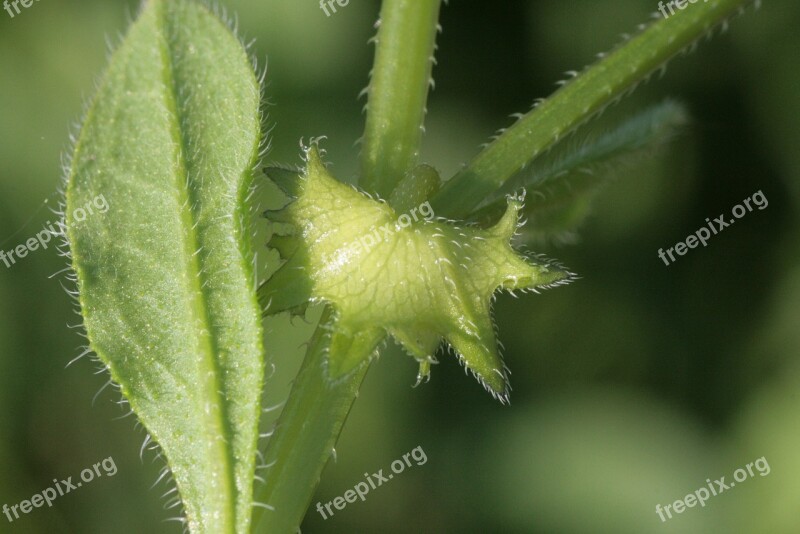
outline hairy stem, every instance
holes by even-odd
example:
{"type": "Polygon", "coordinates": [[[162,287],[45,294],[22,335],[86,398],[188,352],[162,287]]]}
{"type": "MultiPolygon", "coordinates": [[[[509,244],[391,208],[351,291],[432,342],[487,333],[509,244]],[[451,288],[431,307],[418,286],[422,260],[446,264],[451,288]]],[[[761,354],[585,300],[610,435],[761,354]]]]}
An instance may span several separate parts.
{"type": "Polygon", "coordinates": [[[363,148],[361,185],[367,190],[387,199],[403,177],[417,162],[423,130],[423,124],[431,74],[440,0],[385,0],[382,5],[380,25],[376,39],[376,52],[371,81],[368,91],[368,109],[363,148]]]}
{"type": "MultiPolygon", "coordinates": [[[[255,512],[254,524],[258,533],[293,533],[299,528],[324,467],[333,453],[335,444],[369,366],[361,366],[345,381],[333,383],[325,376],[323,367],[330,343],[330,333],[319,327],[312,338],[303,364],[295,380],[295,384],[264,455],[265,484],[258,489],[256,500],[270,508],[258,507],[255,512]]],[[[329,325],[333,314],[329,307],[323,314],[320,325],[329,325]]],[[[367,350],[372,350],[379,339],[366,341],[370,346],[367,350]]],[[[353,346],[351,350],[365,350],[362,346],[353,346]]]]}
{"type": "Polygon", "coordinates": [[[611,102],[619,98],[677,54],[753,0],[711,0],[707,2],[692,4],[689,9],[679,10],[667,18],[662,17],[581,74],[519,120],[472,159],[470,163],[449,180],[431,202],[437,215],[464,219],[490,195],[526,165],[611,102]]]}
{"type": "MultiPolygon", "coordinates": [[[[271,508],[258,507],[255,511],[254,524],[258,533],[294,532],[298,529],[326,464],[368,369],[368,363],[333,385],[325,374],[325,358],[345,360],[348,354],[333,354],[342,344],[331,348],[329,331],[333,314],[327,308],[314,336],[278,424],[265,452],[266,482],[256,494],[256,501],[271,508]]],[[[362,186],[387,198],[398,182],[415,167],[420,146],[440,4],[440,0],[383,0],[380,27],[376,44],[376,57],[368,105],[362,157],[362,186]]],[[[343,351],[370,351],[381,342],[382,336],[374,339],[357,336],[357,340],[343,351]]]]}

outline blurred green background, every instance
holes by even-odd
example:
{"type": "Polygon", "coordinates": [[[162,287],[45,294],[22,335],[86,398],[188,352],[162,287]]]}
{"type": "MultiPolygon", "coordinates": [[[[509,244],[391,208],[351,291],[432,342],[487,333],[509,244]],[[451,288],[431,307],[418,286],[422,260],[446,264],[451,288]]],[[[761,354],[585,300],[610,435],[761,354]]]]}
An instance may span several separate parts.
{"type": "MultiPolygon", "coordinates": [[[[668,95],[685,103],[693,116],[692,126],[656,157],[625,172],[600,197],[575,246],[537,246],[535,250],[559,259],[583,277],[578,283],[536,296],[498,298],[495,312],[514,386],[511,407],[501,407],[450,357],[442,356],[429,384],[412,389],[417,364],[392,348],[372,367],[314,501],[327,502],[419,445],[429,458],[325,521],[311,508],[303,532],[385,532],[624,533],[671,532],[800,533],[800,264],[798,210],[800,203],[800,77],[797,30],[800,3],[775,0],[731,23],[730,30],[671,63],[664,78],[648,83],[594,125],[599,129],[668,95]],[[756,211],[668,267],[655,255],[760,189],[770,202],[766,210],[756,211]],[[772,469],[662,524],[654,510],[673,501],[764,456],[772,469]]],[[[33,533],[180,532],[175,510],[164,511],[163,485],[150,489],[162,465],[153,452],[139,453],[145,433],[117,404],[118,394],[109,387],[92,400],[107,379],[88,358],[64,369],[83,343],[72,304],[59,283],[64,261],[52,248],[35,252],[9,269],[0,263],[0,503],[11,506],[111,455],[120,469],[10,523],[0,514],[0,532],[33,533]]],[[[564,72],[591,62],[657,9],[653,0],[453,2],[444,8],[423,158],[449,177],[498,128],[510,124],[509,114],[527,110],[534,98],[549,95],[564,72]]],[[[46,0],[12,18],[0,10],[0,249],[11,250],[52,221],[69,133],[104,68],[109,46],[122,34],[138,3],[46,0]]],[[[367,82],[378,1],[356,1],[327,18],[314,0],[231,0],[223,2],[262,66],[268,57],[268,112],[273,135],[268,161],[299,164],[299,138],[328,135],[324,146],[338,178],[354,180],[363,116],[358,94],[367,82]]],[[[267,403],[285,399],[312,325],[280,316],[267,321],[269,356],[277,368],[267,385],[267,403]]]]}

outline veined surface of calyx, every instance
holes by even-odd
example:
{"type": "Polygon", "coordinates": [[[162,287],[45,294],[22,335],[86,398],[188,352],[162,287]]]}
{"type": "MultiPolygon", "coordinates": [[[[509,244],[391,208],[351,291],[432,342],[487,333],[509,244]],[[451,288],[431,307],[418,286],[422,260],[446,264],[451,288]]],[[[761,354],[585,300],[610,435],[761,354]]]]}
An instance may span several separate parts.
{"type": "Polygon", "coordinates": [[[408,209],[395,211],[388,203],[376,200],[331,177],[314,146],[306,150],[306,169],[300,174],[277,171],[268,173],[293,200],[282,209],[266,214],[275,223],[270,243],[287,262],[261,287],[260,296],[269,313],[302,309],[306,302],[329,302],[335,310],[327,369],[331,381],[342,378],[367,361],[377,345],[387,334],[393,336],[420,364],[419,379],[427,377],[437,349],[443,340],[450,345],[459,359],[496,398],[506,403],[509,391],[507,373],[499,353],[491,311],[492,298],[497,290],[525,290],[552,286],[569,281],[573,275],[553,263],[520,256],[510,244],[519,224],[520,200],[510,198],[505,215],[492,228],[484,229],[437,218],[424,198],[413,202],[414,192],[429,186],[431,173],[436,171],[420,165],[398,189],[405,197],[392,203],[408,209]]]}

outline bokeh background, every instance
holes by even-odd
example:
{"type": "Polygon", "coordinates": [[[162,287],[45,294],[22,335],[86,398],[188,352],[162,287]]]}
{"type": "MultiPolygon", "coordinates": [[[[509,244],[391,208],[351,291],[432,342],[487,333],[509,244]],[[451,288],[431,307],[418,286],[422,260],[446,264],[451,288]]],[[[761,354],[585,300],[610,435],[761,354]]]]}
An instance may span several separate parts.
{"type": "MultiPolygon", "coordinates": [[[[775,0],[731,23],[730,30],[671,63],[664,78],[647,84],[593,125],[600,129],[667,96],[683,101],[693,116],[692,125],[655,157],[624,171],[602,194],[574,246],[537,245],[534,250],[562,260],[583,279],[539,296],[499,297],[494,308],[514,386],[511,407],[500,406],[450,357],[442,357],[429,383],[412,390],[417,364],[392,348],[373,366],[314,500],[327,502],[419,445],[429,458],[325,521],[311,509],[303,532],[407,532],[614,533],[673,532],[800,533],[800,264],[798,210],[800,203],[800,58],[797,33],[800,3],[775,0]],[[655,255],[761,189],[770,206],[752,213],[668,267],[655,255]],[[655,510],[734,470],[764,456],[772,469],[662,524],[655,510]]],[[[94,481],[11,524],[0,515],[0,533],[180,533],[174,510],[164,511],[163,485],[150,490],[161,466],[151,451],[139,456],[145,433],[116,403],[118,394],[110,387],[94,396],[108,379],[86,358],[65,369],[83,344],[76,316],[57,275],[65,263],[52,249],[36,251],[9,269],[0,263],[0,503],[14,504],[111,455],[119,473],[94,481]]],[[[493,131],[510,123],[509,114],[527,110],[534,98],[550,95],[563,72],[583,66],[649,17],[658,4],[650,0],[453,1],[444,8],[423,158],[449,177],[493,131]]],[[[108,47],[123,33],[138,3],[46,0],[12,18],[0,10],[0,247],[7,251],[35,234],[53,215],[68,136],[106,63],[108,47]]],[[[354,180],[365,102],[355,97],[367,82],[378,1],[356,1],[327,18],[314,0],[224,0],[262,66],[268,57],[268,109],[272,131],[271,162],[299,163],[299,139],[327,134],[328,157],[340,179],[354,180]]],[[[267,345],[277,370],[267,384],[267,403],[284,399],[313,325],[279,316],[267,321],[267,345]]]]}

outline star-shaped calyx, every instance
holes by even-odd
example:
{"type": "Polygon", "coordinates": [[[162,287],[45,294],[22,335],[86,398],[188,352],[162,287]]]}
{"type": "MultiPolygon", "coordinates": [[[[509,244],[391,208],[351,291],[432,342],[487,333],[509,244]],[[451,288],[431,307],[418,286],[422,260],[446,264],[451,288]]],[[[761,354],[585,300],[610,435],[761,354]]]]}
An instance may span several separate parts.
{"type": "MultiPolygon", "coordinates": [[[[506,214],[493,226],[487,229],[437,218],[427,201],[412,207],[408,200],[392,203],[410,207],[402,211],[334,179],[323,164],[314,145],[305,152],[306,168],[300,174],[276,170],[267,174],[293,198],[283,209],[266,214],[274,224],[270,243],[286,261],[262,287],[259,294],[268,314],[301,309],[309,302],[329,302],[335,311],[327,371],[332,380],[343,378],[368,360],[386,334],[393,336],[420,364],[419,379],[427,377],[442,339],[448,343],[465,367],[497,398],[505,403],[509,392],[507,372],[500,355],[491,313],[492,298],[498,290],[532,290],[568,282],[573,275],[550,261],[518,255],[510,244],[519,224],[520,199],[509,198],[506,214]]],[[[416,174],[421,182],[403,184],[410,197],[436,172],[422,165],[416,174]]]]}

